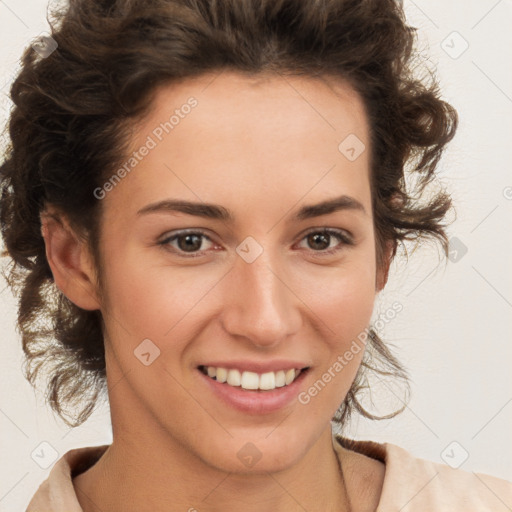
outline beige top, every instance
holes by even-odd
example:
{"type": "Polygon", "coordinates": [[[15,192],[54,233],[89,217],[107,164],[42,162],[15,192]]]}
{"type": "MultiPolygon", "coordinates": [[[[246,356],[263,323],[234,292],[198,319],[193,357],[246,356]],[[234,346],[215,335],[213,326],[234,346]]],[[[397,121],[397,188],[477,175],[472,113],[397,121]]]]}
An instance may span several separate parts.
{"type": "MultiPolygon", "coordinates": [[[[382,491],[376,512],[503,512],[512,510],[512,483],[499,478],[483,474],[469,472],[415,457],[401,447],[392,444],[350,440],[333,434],[333,445],[339,458],[341,454],[340,444],[345,448],[381,461],[385,464],[385,473],[382,491]]],[[[29,504],[25,512],[83,512],[77,499],[73,485],[72,478],[85,471],[99,459],[109,445],[73,449],[65,453],[55,464],[48,477],[39,487],[29,504]]]]}

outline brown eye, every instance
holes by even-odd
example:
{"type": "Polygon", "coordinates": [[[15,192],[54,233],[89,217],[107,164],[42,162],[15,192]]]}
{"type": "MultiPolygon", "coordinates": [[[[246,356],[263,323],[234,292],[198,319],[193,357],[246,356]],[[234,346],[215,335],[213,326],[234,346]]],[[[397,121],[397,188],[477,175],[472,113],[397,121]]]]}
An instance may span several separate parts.
{"type": "Polygon", "coordinates": [[[320,250],[324,250],[328,248],[330,244],[331,235],[324,233],[314,233],[307,236],[308,242],[311,248],[320,250]]]}
{"type": "Polygon", "coordinates": [[[322,254],[331,254],[342,250],[345,245],[353,245],[353,240],[349,235],[342,231],[327,229],[312,231],[303,238],[306,242],[309,248],[313,250],[313,252],[318,252],[322,254]],[[333,239],[338,241],[337,245],[333,247],[331,245],[333,239]]]}
{"type": "Polygon", "coordinates": [[[188,254],[191,256],[198,256],[207,249],[202,248],[204,240],[208,240],[212,242],[208,236],[201,232],[193,231],[189,232],[181,232],[173,235],[162,240],[159,244],[160,245],[170,249],[173,252],[184,254],[188,254]]]}
{"type": "Polygon", "coordinates": [[[188,252],[192,252],[200,250],[202,243],[202,235],[192,234],[187,234],[176,237],[178,244],[179,249],[188,252]]]}

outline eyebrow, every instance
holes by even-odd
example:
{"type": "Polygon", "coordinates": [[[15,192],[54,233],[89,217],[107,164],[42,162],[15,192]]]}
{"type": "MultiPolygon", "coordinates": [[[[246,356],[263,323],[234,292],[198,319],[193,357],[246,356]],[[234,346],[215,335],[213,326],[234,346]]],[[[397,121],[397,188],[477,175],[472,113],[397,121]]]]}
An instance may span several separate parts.
{"type": "MultiPolygon", "coordinates": [[[[230,222],[234,222],[235,217],[230,210],[220,205],[210,203],[194,202],[172,199],[168,199],[147,205],[138,211],[136,215],[142,215],[152,213],[179,212],[200,217],[230,222]]],[[[344,210],[358,211],[366,215],[368,215],[362,203],[352,197],[346,195],[342,195],[316,204],[303,206],[293,217],[290,221],[300,221],[344,210]]]]}

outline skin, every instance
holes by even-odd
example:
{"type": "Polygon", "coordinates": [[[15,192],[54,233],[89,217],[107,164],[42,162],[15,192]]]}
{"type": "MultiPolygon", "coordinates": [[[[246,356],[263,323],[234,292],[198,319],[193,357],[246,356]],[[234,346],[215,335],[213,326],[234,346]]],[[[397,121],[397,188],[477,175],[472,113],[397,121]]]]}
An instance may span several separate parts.
{"type": "Polygon", "coordinates": [[[300,390],[306,390],[325,373],[369,324],[376,295],[386,283],[388,266],[377,269],[369,176],[369,129],[363,103],[350,86],[339,80],[259,75],[253,78],[225,70],[157,89],[149,115],[139,122],[131,143],[132,150],[140,148],[158,125],[192,96],[199,102],[102,200],[101,251],[105,289],[102,295],[96,285],[96,272],[86,244],[72,231],[63,216],[61,224],[43,215],[43,232],[56,284],[68,298],[83,309],[100,309],[104,317],[107,373],[114,442],[96,464],[73,480],[84,512],[184,510],[215,511],[235,510],[237,506],[247,511],[307,511],[376,510],[385,470],[383,463],[344,449],[341,473],[332,445],[330,420],[351,386],[364,353],[361,349],[307,405],[295,400],[276,412],[258,415],[241,413],[220,401],[203,382],[196,365],[209,360],[257,360],[292,359],[306,362],[311,368],[300,390]],[[140,208],[170,198],[219,204],[233,212],[233,223],[168,211],[138,215],[140,208]],[[291,220],[297,209],[345,194],[361,203],[365,211],[346,209],[303,221],[291,220]],[[188,257],[178,239],[161,246],[157,243],[182,229],[205,230],[197,257],[188,257]],[[350,134],[355,134],[367,147],[355,161],[349,161],[337,147],[350,134]],[[351,234],[353,245],[327,236],[326,249],[306,236],[326,227],[351,234]],[[150,339],[160,350],[160,356],[146,367],[133,353],[143,339],[150,339]],[[254,262],[248,264],[235,250],[250,235],[264,250],[254,262]],[[263,456],[252,468],[242,464],[236,453],[250,441],[263,456]],[[324,254],[330,248],[339,248],[335,254],[324,254]]]}

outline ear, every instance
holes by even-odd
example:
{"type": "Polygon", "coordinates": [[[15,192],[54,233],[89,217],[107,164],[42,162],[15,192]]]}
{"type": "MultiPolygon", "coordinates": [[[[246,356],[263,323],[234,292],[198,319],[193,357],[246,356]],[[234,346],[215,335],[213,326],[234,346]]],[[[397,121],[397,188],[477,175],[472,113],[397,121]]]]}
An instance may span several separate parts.
{"type": "Polygon", "coordinates": [[[77,236],[64,215],[53,208],[48,208],[40,214],[41,224],[41,230],[45,243],[47,260],[50,266],[57,287],[67,298],[77,306],[85,310],[96,310],[100,308],[96,283],[96,274],[91,255],[86,243],[77,236]]]}
{"type": "Polygon", "coordinates": [[[387,282],[388,278],[390,265],[393,258],[396,245],[396,242],[392,240],[388,240],[385,244],[382,264],[380,268],[377,268],[376,283],[376,293],[380,292],[385,286],[387,282]]]}

